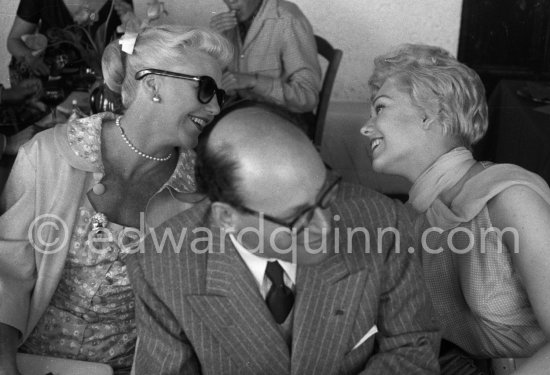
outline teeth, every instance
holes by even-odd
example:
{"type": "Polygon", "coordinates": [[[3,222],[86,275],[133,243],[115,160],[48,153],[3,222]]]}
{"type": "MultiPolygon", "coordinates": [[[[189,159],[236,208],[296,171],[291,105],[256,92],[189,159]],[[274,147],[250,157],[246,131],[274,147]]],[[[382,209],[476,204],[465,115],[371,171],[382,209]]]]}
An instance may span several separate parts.
{"type": "Polygon", "coordinates": [[[381,139],[377,138],[379,139],[375,139],[371,141],[371,149],[373,150],[378,146],[380,145],[381,141],[381,139]]]}
{"type": "Polygon", "coordinates": [[[207,125],[207,121],[203,119],[197,117],[191,116],[189,116],[192,121],[197,127],[201,132],[206,125],[207,125]]]}

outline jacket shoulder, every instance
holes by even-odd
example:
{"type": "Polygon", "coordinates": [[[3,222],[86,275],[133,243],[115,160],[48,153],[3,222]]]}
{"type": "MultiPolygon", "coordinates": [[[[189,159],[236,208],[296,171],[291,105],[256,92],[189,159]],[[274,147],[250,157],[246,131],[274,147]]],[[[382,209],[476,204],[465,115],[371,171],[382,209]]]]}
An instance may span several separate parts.
{"type": "Polygon", "coordinates": [[[339,231],[339,252],[344,252],[360,264],[373,261],[378,262],[385,262],[392,251],[399,253],[404,252],[409,246],[413,245],[414,215],[404,204],[375,191],[358,185],[342,184],[338,198],[333,207],[333,212],[336,227],[339,231]]]}
{"type": "Polygon", "coordinates": [[[278,4],[278,11],[279,15],[285,18],[299,18],[306,19],[305,15],[303,13],[299,7],[295,4],[291,2],[283,0],[280,0],[278,4]]]}
{"type": "Polygon", "coordinates": [[[351,223],[355,222],[367,224],[371,226],[388,225],[397,223],[402,217],[408,221],[412,219],[409,212],[401,202],[373,190],[360,185],[343,183],[340,190],[338,198],[335,204],[335,211],[342,213],[341,217],[351,223]]]}
{"type": "Polygon", "coordinates": [[[36,164],[35,167],[39,164],[42,166],[46,165],[50,165],[54,168],[60,168],[63,163],[64,158],[56,146],[55,137],[55,128],[51,128],[40,132],[33,136],[33,138],[27,142],[21,147],[20,152],[24,153],[30,161],[31,163],[36,164]]]}
{"type": "Polygon", "coordinates": [[[194,251],[194,247],[200,247],[208,244],[207,238],[203,236],[208,229],[208,217],[210,202],[205,200],[171,218],[147,233],[138,250],[128,256],[127,262],[130,268],[139,267],[146,279],[154,280],[159,278],[163,278],[167,275],[181,275],[188,279],[194,276],[199,276],[199,269],[205,268],[207,257],[207,251],[194,251]]]}

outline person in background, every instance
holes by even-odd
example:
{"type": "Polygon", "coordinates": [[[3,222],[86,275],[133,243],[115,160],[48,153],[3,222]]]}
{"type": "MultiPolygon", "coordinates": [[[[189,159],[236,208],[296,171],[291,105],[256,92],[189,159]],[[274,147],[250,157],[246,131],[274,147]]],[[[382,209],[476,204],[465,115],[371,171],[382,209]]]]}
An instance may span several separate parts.
{"type": "MultiPolygon", "coordinates": [[[[550,220],[550,188],[540,177],[515,165],[480,162],[473,159],[470,148],[486,134],[488,124],[485,91],[478,74],[458,61],[442,48],[423,45],[404,45],[375,59],[375,69],[369,80],[371,91],[371,117],[361,131],[370,141],[373,169],[378,172],[399,175],[414,183],[409,193],[409,202],[419,213],[417,228],[423,246],[422,259],[426,281],[443,329],[443,338],[475,357],[529,357],[514,374],[547,374],[550,367],[550,253],[550,238],[547,234],[550,220]]],[[[452,367],[442,370],[443,374],[454,371],[452,367]]]]}
{"type": "Polygon", "coordinates": [[[364,374],[438,374],[437,353],[440,336],[417,257],[408,255],[410,216],[403,206],[382,195],[359,186],[340,183],[340,178],[326,168],[312,143],[293,123],[268,107],[255,105],[226,111],[202,138],[197,149],[197,181],[209,199],[174,217],[150,233],[142,252],[128,256],[128,269],[135,292],[139,342],[136,354],[135,374],[364,374]],[[397,233],[381,236],[381,232],[392,227],[397,233]],[[170,234],[175,241],[158,241],[170,234]],[[351,230],[364,231],[356,236],[350,234],[351,230]]]}
{"type": "Polygon", "coordinates": [[[310,112],[316,107],[321,86],[321,71],[317,56],[317,50],[312,27],[300,9],[293,3],[283,0],[224,0],[229,10],[211,17],[210,26],[227,37],[233,44],[236,51],[232,62],[223,76],[223,87],[229,94],[233,95],[232,100],[245,99],[268,102],[281,106],[294,113],[310,112]]]}
{"type": "Polygon", "coordinates": [[[17,84],[10,88],[6,88],[2,85],[0,85],[0,105],[4,106],[9,105],[20,104],[33,97],[39,95],[42,90],[42,85],[40,80],[36,79],[28,79],[24,81],[17,84]]]}
{"type": "MultiPolygon", "coordinates": [[[[22,37],[38,32],[46,36],[52,29],[63,29],[68,26],[78,24],[88,28],[88,31],[94,40],[106,45],[114,37],[117,26],[121,23],[120,19],[123,15],[132,10],[132,0],[20,0],[15,19],[7,40],[7,47],[13,58],[10,64],[10,79],[12,83],[34,76],[48,76],[54,57],[51,52],[51,48],[41,53],[37,53],[25,43],[22,37]]],[[[85,35],[81,35],[80,43],[88,43],[89,39],[85,35]]]]}
{"type": "Polygon", "coordinates": [[[4,155],[16,155],[20,147],[34,136],[39,130],[38,126],[32,125],[24,129],[11,136],[7,136],[3,134],[0,134],[0,158],[4,155]]]}
{"type": "MultiPolygon", "coordinates": [[[[0,107],[2,111],[7,107],[20,104],[40,94],[42,87],[40,80],[36,79],[28,79],[11,88],[6,88],[2,85],[0,85],[0,107]]],[[[32,125],[11,136],[0,134],[0,159],[4,154],[11,155],[15,155],[20,147],[26,142],[32,138],[32,136],[38,132],[38,127],[32,125]]]]}
{"type": "Polygon", "coordinates": [[[106,72],[121,85],[125,116],[116,116],[109,112],[73,120],[42,132],[21,148],[0,200],[0,306],[0,374],[16,374],[16,349],[27,353],[107,363],[119,374],[128,373],[132,365],[135,342],[134,295],[127,274],[125,260],[127,253],[139,245],[143,232],[192,205],[203,197],[196,192],[194,177],[194,148],[201,132],[219,111],[223,100],[223,91],[216,87],[221,84],[222,68],[230,61],[232,50],[226,39],[211,30],[172,25],[144,28],[131,43],[126,44],[132,37],[125,38],[122,47],[115,41],[108,46],[103,57],[106,72]]]}
{"type": "MultiPolygon", "coordinates": [[[[13,107],[22,105],[26,106],[42,93],[42,85],[40,80],[36,79],[28,79],[11,88],[5,88],[0,83],[0,124],[10,129],[20,129],[14,126],[14,121],[15,115],[13,111],[13,107]]],[[[18,131],[14,134],[9,132],[6,134],[0,134],[0,159],[6,155],[15,156],[22,145],[31,139],[41,129],[35,125],[30,125],[18,131]]],[[[2,190],[6,181],[13,162],[13,158],[6,160],[5,158],[0,164],[0,191],[2,190]]]]}

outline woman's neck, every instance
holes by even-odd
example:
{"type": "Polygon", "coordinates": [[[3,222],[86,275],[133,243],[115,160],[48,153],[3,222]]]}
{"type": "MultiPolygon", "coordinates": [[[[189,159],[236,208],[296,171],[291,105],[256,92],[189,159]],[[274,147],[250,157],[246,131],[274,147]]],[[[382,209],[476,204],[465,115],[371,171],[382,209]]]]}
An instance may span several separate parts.
{"type": "Polygon", "coordinates": [[[427,210],[437,198],[448,205],[456,195],[465,180],[462,180],[475,163],[470,152],[464,148],[455,148],[449,152],[443,153],[432,163],[429,166],[415,181],[409,193],[410,202],[418,211],[423,212],[427,210]]]}
{"type": "Polygon", "coordinates": [[[145,154],[157,157],[164,157],[171,154],[171,157],[166,161],[151,160],[140,155],[133,149],[131,148],[122,135],[121,129],[116,125],[115,121],[105,124],[102,134],[102,149],[104,164],[110,163],[111,169],[122,177],[129,179],[147,173],[161,165],[175,165],[174,162],[178,157],[176,149],[166,146],[156,145],[151,141],[155,139],[154,134],[148,134],[149,126],[145,126],[143,119],[135,120],[131,117],[124,116],[121,120],[120,124],[126,137],[136,149],[145,154]],[[147,134],[143,134],[145,129],[147,134]]]}
{"type": "Polygon", "coordinates": [[[417,168],[411,168],[409,181],[414,184],[420,176],[436,162],[440,158],[454,149],[462,145],[457,140],[441,134],[437,134],[437,138],[432,139],[432,141],[424,145],[417,158],[418,159],[417,168]]]}
{"type": "Polygon", "coordinates": [[[413,185],[418,179],[421,176],[442,156],[452,150],[454,148],[449,148],[440,148],[436,149],[432,148],[427,148],[420,152],[418,156],[413,161],[415,165],[409,169],[409,174],[408,179],[413,185]]]}

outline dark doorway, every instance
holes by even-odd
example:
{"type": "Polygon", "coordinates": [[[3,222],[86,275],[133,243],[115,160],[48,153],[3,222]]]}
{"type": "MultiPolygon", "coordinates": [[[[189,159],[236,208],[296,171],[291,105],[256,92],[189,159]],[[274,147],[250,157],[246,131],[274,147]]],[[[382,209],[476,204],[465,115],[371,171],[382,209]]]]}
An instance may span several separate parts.
{"type": "Polygon", "coordinates": [[[458,57],[463,62],[476,70],[480,75],[485,84],[489,94],[501,78],[538,80],[550,79],[550,0],[464,0],[463,5],[458,57]]]}

